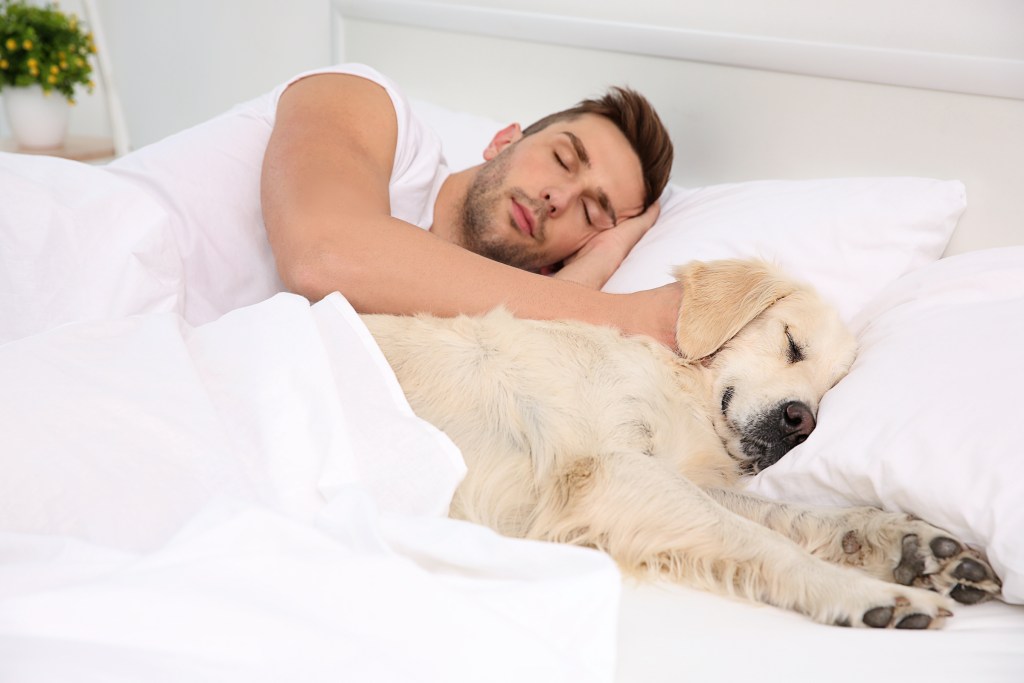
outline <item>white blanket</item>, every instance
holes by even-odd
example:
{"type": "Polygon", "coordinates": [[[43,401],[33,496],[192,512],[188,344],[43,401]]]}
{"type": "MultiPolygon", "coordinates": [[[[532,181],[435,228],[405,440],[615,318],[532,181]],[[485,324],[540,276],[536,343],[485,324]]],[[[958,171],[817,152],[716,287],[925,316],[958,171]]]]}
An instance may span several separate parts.
{"type": "Polygon", "coordinates": [[[338,681],[612,681],[621,577],[607,556],[584,549],[513,540],[443,516],[465,466],[448,437],[412,414],[390,369],[358,317],[339,294],[310,307],[306,299],[285,293],[194,328],[179,317],[174,253],[157,206],[101,169],[0,157],[6,192],[0,214],[0,303],[0,403],[0,681],[338,681]]]}

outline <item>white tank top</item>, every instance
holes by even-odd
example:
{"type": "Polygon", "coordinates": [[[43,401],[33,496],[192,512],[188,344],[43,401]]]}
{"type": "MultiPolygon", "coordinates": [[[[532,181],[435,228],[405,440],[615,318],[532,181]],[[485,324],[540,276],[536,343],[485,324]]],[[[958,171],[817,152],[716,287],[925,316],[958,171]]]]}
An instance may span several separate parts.
{"type": "Polygon", "coordinates": [[[183,317],[195,326],[214,319],[231,310],[261,301],[286,289],[280,280],[266,234],[260,204],[260,181],[263,156],[274,125],[278,100],[287,87],[301,78],[321,73],[354,74],[382,85],[392,99],[398,121],[398,139],[389,188],[391,215],[428,230],[433,222],[434,201],[448,173],[438,136],[414,116],[406,99],[390,81],[366,65],[346,64],[300,74],[261,97],[241,104],[211,120],[130,153],[105,166],[108,172],[147,188],[164,207],[181,256],[184,274],[183,317]]]}

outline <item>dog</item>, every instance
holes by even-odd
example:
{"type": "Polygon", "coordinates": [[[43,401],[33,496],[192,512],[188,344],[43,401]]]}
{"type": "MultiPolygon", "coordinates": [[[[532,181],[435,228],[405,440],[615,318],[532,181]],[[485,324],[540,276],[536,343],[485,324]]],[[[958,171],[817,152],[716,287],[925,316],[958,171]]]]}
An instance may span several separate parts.
{"type": "Polygon", "coordinates": [[[910,516],[868,508],[828,509],[774,502],[742,492],[742,477],[769,467],[813,431],[820,397],[846,374],[855,358],[855,339],[813,289],[790,279],[773,266],[755,259],[691,263],[674,271],[683,288],[677,331],[678,354],[650,339],[580,322],[519,320],[501,308],[480,317],[362,316],[394,371],[414,412],[444,431],[461,450],[469,469],[450,506],[450,516],[488,525],[504,535],[589,546],[609,553],[626,575],[675,582],[794,610],[824,624],[880,628],[938,628],[952,612],[953,601],[976,604],[1000,592],[999,580],[982,556],[945,532],[910,516]]]}

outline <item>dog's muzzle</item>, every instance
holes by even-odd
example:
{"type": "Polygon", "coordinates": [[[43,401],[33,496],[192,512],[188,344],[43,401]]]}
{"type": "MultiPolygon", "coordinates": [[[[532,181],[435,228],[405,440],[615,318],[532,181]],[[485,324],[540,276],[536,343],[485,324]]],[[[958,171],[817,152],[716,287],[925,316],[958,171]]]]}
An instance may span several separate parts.
{"type": "Polygon", "coordinates": [[[788,401],[778,404],[753,420],[742,430],[741,447],[746,458],[743,469],[751,473],[759,472],[777,462],[792,448],[806,440],[816,425],[815,417],[809,406],[799,401],[788,401]]]}

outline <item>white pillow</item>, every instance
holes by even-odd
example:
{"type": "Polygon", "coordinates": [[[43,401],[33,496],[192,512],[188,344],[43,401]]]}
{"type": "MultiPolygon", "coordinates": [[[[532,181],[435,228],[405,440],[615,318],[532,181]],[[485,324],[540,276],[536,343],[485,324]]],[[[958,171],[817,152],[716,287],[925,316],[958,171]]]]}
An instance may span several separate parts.
{"type": "Polygon", "coordinates": [[[1006,247],[947,258],[914,272],[887,288],[854,322],[861,349],[852,370],[822,401],[817,428],[806,441],[751,481],[750,490],[774,498],[818,504],[877,505],[914,514],[983,548],[1002,579],[1005,600],[1024,604],[1024,420],[1021,413],[1024,378],[1024,247],[1006,247]]]}
{"type": "MultiPolygon", "coordinates": [[[[856,178],[795,181],[767,180],[685,189],[671,184],[663,195],[660,220],[635,247],[603,289],[610,292],[631,292],[671,282],[671,267],[691,261],[751,255],[773,261],[797,277],[814,284],[848,321],[882,287],[907,272],[940,258],[966,205],[964,185],[957,181],[904,177],[900,178],[856,178]]],[[[482,153],[494,134],[506,124],[464,112],[455,112],[426,101],[409,100],[415,114],[439,135],[448,165],[454,172],[482,162],[482,153]]]]}
{"type": "Polygon", "coordinates": [[[454,173],[484,162],[483,153],[495,134],[507,125],[488,118],[465,112],[453,111],[423,100],[410,99],[409,104],[415,115],[441,138],[443,153],[448,166],[454,173]]]}
{"type": "Polygon", "coordinates": [[[655,287],[671,281],[670,267],[690,261],[743,256],[758,257],[774,262],[795,276],[813,284],[849,321],[869,299],[894,279],[941,256],[965,207],[965,191],[961,182],[914,178],[853,178],[797,181],[768,180],[686,189],[670,186],[662,200],[662,211],[657,223],[634,248],[604,288],[608,292],[626,292],[655,287]]]}

